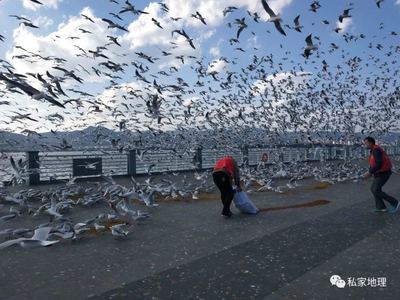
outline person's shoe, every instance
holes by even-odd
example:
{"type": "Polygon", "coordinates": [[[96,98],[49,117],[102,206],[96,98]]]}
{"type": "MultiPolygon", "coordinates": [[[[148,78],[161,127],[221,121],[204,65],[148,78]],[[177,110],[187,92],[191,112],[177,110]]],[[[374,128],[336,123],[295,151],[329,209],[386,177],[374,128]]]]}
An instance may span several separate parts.
{"type": "Polygon", "coordinates": [[[226,212],[222,212],[221,215],[222,216],[227,217],[225,218],[230,218],[232,216],[232,212],[230,211],[226,212]]]}
{"type": "Polygon", "coordinates": [[[400,207],[400,202],[399,200],[396,206],[392,206],[388,211],[390,213],[395,213],[400,207]]]}
{"type": "Polygon", "coordinates": [[[381,209],[377,209],[377,208],[374,210],[372,211],[376,213],[387,212],[388,211],[387,208],[381,209]]]}

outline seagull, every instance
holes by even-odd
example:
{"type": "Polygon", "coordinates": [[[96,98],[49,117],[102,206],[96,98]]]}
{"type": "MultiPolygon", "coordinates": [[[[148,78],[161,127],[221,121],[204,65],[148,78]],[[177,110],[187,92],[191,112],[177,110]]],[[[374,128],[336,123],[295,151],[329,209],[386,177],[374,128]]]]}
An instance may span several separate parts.
{"type": "Polygon", "coordinates": [[[82,17],[89,21],[93,23],[95,23],[91,18],[86,15],[82,14],[81,15],[82,17]]]}
{"type": "Polygon", "coordinates": [[[43,3],[37,0],[30,0],[31,2],[41,5],[43,5],[43,3]]]}
{"type": "Polygon", "coordinates": [[[22,21],[24,22],[20,22],[19,24],[22,24],[28,27],[35,28],[39,28],[39,27],[35,25],[30,22],[26,21],[22,21]]]}
{"type": "Polygon", "coordinates": [[[142,191],[140,191],[139,196],[141,201],[145,203],[147,207],[155,207],[160,205],[158,204],[156,204],[155,201],[155,194],[156,190],[152,190],[150,193],[146,193],[142,191]]]}
{"type": "Polygon", "coordinates": [[[207,25],[207,24],[204,17],[197,11],[196,10],[196,14],[194,14],[190,15],[194,18],[198,19],[199,20],[205,25],[207,25]]]}
{"type": "Polygon", "coordinates": [[[231,6],[227,7],[223,10],[223,14],[224,18],[228,13],[234,12],[232,11],[237,10],[237,7],[231,6]]]}
{"type": "Polygon", "coordinates": [[[142,160],[143,162],[144,156],[146,154],[147,150],[139,150],[138,148],[137,152],[137,156],[141,162],[142,160]]]}
{"type": "Polygon", "coordinates": [[[376,0],[376,4],[378,8],[380,8],[380,4],[385,1],[383,0],[376,0]]]}
{"type": "Polygon", "coordinates": [[[162,29],[163,29],[163,28],[160,23],[160,22],[153,18],[151,19],[155,25],[162,29]]]}
{"type": "Polygon", "coordinates": [[[310,6],[310,11],[312,11],[316,13],[317,11],[321,6],[319,3],[319,1],[314,1],[310,6]]]}
{"type": "Polygon", "coordinates": [[[296,31],[301,32],[301,28],[303,28],[303,26],[301,26],[299,21],[300,15],[298,15],[294,20],[295,27],[294,28],[296,31]]]}
{"type": "Polygon", "coordinates": [[[23,247],[28,248],[26,247],[44,246],[44,247],[52,245],[59,242],[58,240],[54,241],[48,241],[49,234],[52,228],[50,227],[40,227],[42,228],[37,228],[34,232],[33,236],[30,238],[18,238],[14,240],[10,240],[6,241],[1,244],[0,245],[0,250],[13,245],[18,244],[23,247]]]}
{"type": "Polygon", "coordinates": [[[154,164],[150,164],[150,165],[146,167],[146,172],[150,177],[151,170],[157,165],[153,163],[154,164]]]}
{"type": "Polygon", "coordinates": [[[352,8],[344,10],[342,14],[339,17],[339,22],[342,23],[343,21],[343,19],[347,18],[351,18],[350,14],[349,16],[349,12],[351,9],[352,8]]]}
{"type": "Polygon", "coordinates": [[[53,68],[61,71],[64,72],[64,76],[66,76],[70,77],[75,80],[79,82],[79,83],[83,83],[83,80],[77,76],[75,75],[73,70],[71,71],[69,71],[63,68],[56,66],[57,67],[53,67],[53,68]]]}
{"type": "Polygon", "coordinates": [[[149,14],[148,12],[140,11],[142,10],[137,10],[134,5],[133,5],[127,0],[125,2],[126,6],[118,13],[121,14],[129,11],[131,12],[135,15],[144,14],[149,14]]]}
{"type": "Polygon", "coordinates": [[[100,19],[104,22],[108,23],[108,28],[117,28],[124,31],[129,32],[127,29],[122,26],[117,24],[110,20],[105,18],[100,19]]]}
{"type": "Polygon", "coordinates": [[[110,41],[117,45],[121,47],[121,44],[118,42],[117,37],[111,36],[107,36],[110,41]]]}
{"type": "Polygon", "coordinates": [[[78,30],[79,30],[83,33],[93,34],[94,33],[90,31],[82,28],[78,28],[78,30]]]}
{"type": "Polygon", "coordinates": [[[94,169],[98,168],[95,166],[100,163],[98,162],[93,162],[95,163],[82,164],[77,166],[84,167],[86,169],[94,169]]]}
{"type": "Polygon", "coordinates": [[[304,57],[308,58],[311,53],[311,51],[319,49],[318,48],[318,46],[314,45],[312,41],[312,34],[311,34],[307,36],[305,40],[307,45],[306,46],[304,50],[304,57]]]}
{"type": "Polygon", "coordinates": [[[196,49],[193,43],[193,39],[191,39],[183,29],[181,30],[176,30],[172,31],[172,35],[173,37],[174,33],[177,33],[181,35],[186,38],[187,41],[193,49],[196,49]]]}
{"type": "Polygon", "coordinates": [[[118,224],[110,227],[112,235],[118,238],[125,237],[129,234],[128,225],[126,224],[118,224]]]}
{"type": "Polygon", "coordinates": [[[234,23],[239,25],[239,30],[238,28],[236,39],[239,39],[239,37],[241,33],[244,29],[248,27],[249,26],[245,23],[245,19],[244,17],[241,19],[236,19],[234,23]]]}
{"type": "Polygon", "coordinates": [[[48,101],[54,105],[58,106],[62,108],[65,108],[65,106],[56,100],[40,91],[34,88],[26,83],[21,83],[10,79],[0,73],[0,81],[2,81],[6,82],[7,86],[17,88],[21,90],[28,95],[32,97],[32,99],[37,100],[44,99],[48,101]]]}
{"type": "Polygon", "coordinates": [[[24,21],[31,22],[31,20],[27,19],[27,18],[16,15],[9,15],[9,17],[11,17],[15,18],[20,21],[24,21]]]}
{"type": "Polygon", "coordinates": [[[263,6],[265,10],[269,15],[270,17],[268,21],[270,22],[274,22],[274,24],[276,28],[281,34],[286,36],[286,34],[282,28],[280,23],[282,20],[279,14],[277,16],[271,9],[266,1],[267,0],[261,0],[263,6]]]}
{"type": "Polygon", "coordinates": [[[10,214],[0,217],[0,224],[9,220],[14,219],[17,215],[17,213],[14,213],[10,214]]]}

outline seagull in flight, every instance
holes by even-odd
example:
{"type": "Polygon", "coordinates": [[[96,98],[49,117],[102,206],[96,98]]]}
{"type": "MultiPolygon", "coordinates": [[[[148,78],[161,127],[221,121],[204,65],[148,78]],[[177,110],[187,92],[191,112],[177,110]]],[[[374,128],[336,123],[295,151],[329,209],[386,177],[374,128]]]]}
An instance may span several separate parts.
{"type": "Polygon", "coordinates": [[[299,32],[301,32],[301,28],[304,26],[301,26],[299,21],[300,15],[298,15],[294,20],[294,25],[295,23],[294,29],[299,32]]]}
{"type": "Polygon", "coordinates": [[[274,24],[276,28],[281,34],[286,36],[286,34],[283,29],[280,22],[282,21],[282,20],[279,14],[277,16],[269,6],[266,0],[261,0],[263,6],[266,12],[269,14],[270,18],[268,21],[270,22],[274,22],[274,24]]]}
{"type": "Polygon", "coordinates": [[[347,18],[351,18],[351,15],[349,15],[349,12],[351,9],[352,8],[344,10],[342,14],[339,17],[339,22],[342,23],[343,21],[343,19],[347,18]]]}
{"type": "Polygon", "coordinates": [[[25,93],[30,96],[35,100],[45,99],[54,105],[64,108],[65,108],[65,106],[56,100],[42,92],[34,88],[26,83],[21,83],[10,79],[0,73],[0,80],[4,81],[5,82],[7,87],[16,88],[20,89],[21,90],[25,93]]]}
{"type": "Polygon", "coordinates": [[[196,14],[194,14],[190,15],[194,18],[198,19],[199,20],[205,25],[207,25],[207,24],[204,17],[197,11],[196,10],[196,14]]]}
{"type": "Polygon", "coordinates": [[[181,35],[186,38],[187,41],[193,49],[196,49],[193,43],[193,39],[191,39],[183,29],[181,30],[176,30],[172,31],[172,35],[173,37],[174,33],[177,33],[181,35]]]}
{"type": "Polygon", "coordinates": [[[96,169],[96,165],[100,163],[99,162],[96,162],[92,163],[79,165],[77,166],[84,167],[86,169],[96,169]]]}
{"type": "Polygon", "coordinates": [[[311,34],[307,36],[305,40],[307,45],[306,46],[304,50],[304,57],[308,58],[311,53],[311,51],[319,49],[318,48],[318,46],[314,45],[312,41],[312,34],[311,34]]]}

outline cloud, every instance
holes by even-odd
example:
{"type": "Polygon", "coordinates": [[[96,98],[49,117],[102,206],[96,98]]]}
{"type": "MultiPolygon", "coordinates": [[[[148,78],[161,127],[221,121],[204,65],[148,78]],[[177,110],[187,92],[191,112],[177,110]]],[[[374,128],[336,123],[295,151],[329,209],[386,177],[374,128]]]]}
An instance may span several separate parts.
{"type": "Polygon", "coordinates": [[[210,48],[209,52],[212,56],[216,57],[220,57],[221,56],[220,49],[217,47],[213,47],[211,48],[210,48]]]}
{"type": "Polygon", "coordinates": [[[345,18],[341,24],[338,20],[336,23],[336,28],[341,28],[340,32],[343,33],[344,33],[349,29],[352,24],[352,18],[345,18]]]}
{"type": "MultiPolygon", "coordinates": [[[[107,24],[94,16],[90,8],[86,7],[81,12],[97,22],[93,23],[79,16],[71,17],[66,23],[62,23],[58,26],[58,30],[44,36],[36,34],[35,30],[29,30],[22,25],[16,28],[13,33],[14,47],[6,53],[6,58],[15,68],[17,72],[22,73],[30,72],[44,74],[48,69],[52,73],[60,73],[51,67],[58,65],[53,58],[58,58],[65,59],[66,62],[63,67],[70,70],[77,68],[76,72],[87,81],[94,82],[103,82],[104,78],[93,75],[88,75],[79,65],[84,66],[86,70],[91,70],[91,67],[96,67],[100,61],[93,58],[92,54],[88,52],[90,50],[95,51],[97,46],[104,45],[109,42],[107,35],[115,32],[107,29],[107,24]],[[27,54],[27,51],[49,58],[47,59],[32,58],[30,59],[19,59],[18,56],[27,54]],[[80,28],[92,32],[92,34],[80,32],[80,28]]],[[[114,61],[118,61],[118,57],[113,53],[119,49],[112,44],[113,51],[104,51],[104,54],[114,61]]],[[[51,19],[44,17],[40,17],[36,20],[48,27],[52,23],[51,19]]]]}
{"type": "MultiPolygon", "coordinates": [[[[238,8],[245,8],[253,13],[257,12],[263,20],[267,20],[269,17],[262,6],[261,1],[247,0],[228,0],[224,1],[216,0],[202,0],[204,1],[192,0],[183,1],[179,0],[164,0],[165,4],[169,7],[169,16],[176,17],[180,17],[188,24],[195,27],[200,28],[204,26],[199,20],[192,17],[192,14],[197,11],[204,17],[208,26],[218,26],[224,20],[223,11],[227,6],[234,6],[238,8]]],[[[268,3],[275,13],[280,13],[283,9],[291,4],[294,0],[270,0],[268,3]]]]}
{"type": "Polygon", "coordinates": [[[227,64],[226,60],[218,59],[213,61],[209,64],[207,72],[210,74],[213,73],[220,73],[226,68],[227,64]]]}
{"type": "Polygon", "coordinates": [[[59,4],[64,0],[41,0],[39,1],[43,4],[42,5],[35,3],[30,0],[23,0],[22,2],[24,7],[27,9],[35,11],[39,9],[44,7],[46,8],[50,8],[57,9],[59,4]]]}
{"type": "Polygon", "coordinates": [[[39,16],[39,17],[33,20],[33,24],[42,28],[46,29],[54,24],[54,21],[50,18],[46,16],[39,16]]]}

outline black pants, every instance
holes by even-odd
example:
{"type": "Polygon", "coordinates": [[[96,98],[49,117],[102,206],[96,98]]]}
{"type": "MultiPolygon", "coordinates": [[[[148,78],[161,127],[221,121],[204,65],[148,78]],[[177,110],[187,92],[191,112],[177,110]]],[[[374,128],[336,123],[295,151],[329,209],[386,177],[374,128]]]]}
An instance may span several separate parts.
{"type": "Polygon", "coordinates": [[[227,213],[230,212],[230,206],[234,196],[234,193],[229,175],[222,171],[218,171],[213,173],[213,178],[214,182],[220,191],[221,193],[221,199],[223,206],[223,213],[227,213]]]}
{"type": "Polygon", "coordinates": [[[388,201],[392,206],[395,206],[399,203],[396,199],[382,191],[382,188],[386,183],[390,177],[392,172],[388,171],[390,172],[386,172],[379,174],[376,175],[373,182],[371,186],[371,192],[373,193],[375,200],[377,209],[385,209],[386,207],[385,203],[382,201],[384,200],[388,201]]]}

